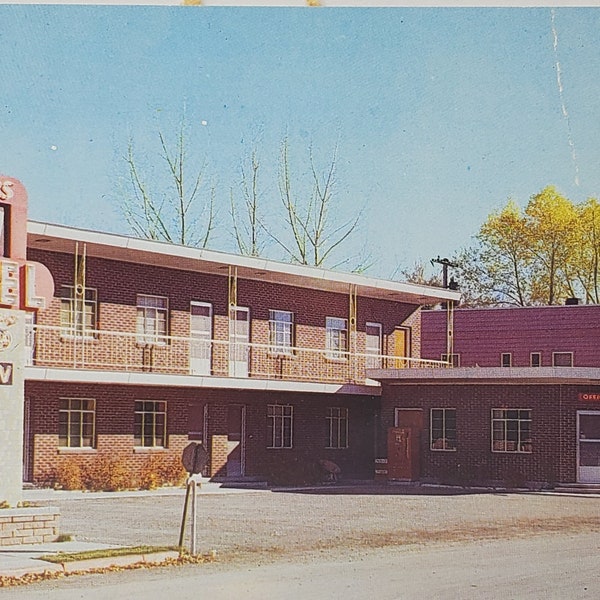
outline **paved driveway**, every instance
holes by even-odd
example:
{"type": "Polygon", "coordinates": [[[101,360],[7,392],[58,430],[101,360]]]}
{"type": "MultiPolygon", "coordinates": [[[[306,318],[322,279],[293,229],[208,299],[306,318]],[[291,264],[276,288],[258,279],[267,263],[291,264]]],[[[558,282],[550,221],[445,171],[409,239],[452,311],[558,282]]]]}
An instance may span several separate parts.
{"type": "MultiPolygon", "coordinates": [[[[374,548],[412,544],[435,544],[458,541],[510,538],[557,532],[569,533],[600,532],[600,498],[537,493],[464,493],[459,490],[396,486],[362,486],[353,488],[330,487],[303,491],[270,491],[264,490],[198,494],[197,548],[199,552],[217,551],[222,557],[237,558],[258,553],[262,558],[296,554],[313,550],[332,549],[374,548]]],[[[127,545],[144,544],[172,545],[178,542],[184,498],[183,490],[171,495],[153,493],[123,497],[108,494],[102,495],[57,496],[45,502],[61,507],[61,532],[73,534],[78,540],[127,545]]]]}

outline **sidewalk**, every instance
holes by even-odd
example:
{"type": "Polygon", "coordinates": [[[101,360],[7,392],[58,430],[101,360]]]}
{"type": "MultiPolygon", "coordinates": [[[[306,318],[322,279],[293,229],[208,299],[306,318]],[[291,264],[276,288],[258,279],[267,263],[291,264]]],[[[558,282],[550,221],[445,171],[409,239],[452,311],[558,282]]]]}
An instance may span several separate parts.
{"type": "MultiPolygon", "coordinates": [[[[68,541],[41,544],[0,547],[0,577],[21,577],[28,574],[62,571],[67,572],[109,567],[113,565],[124,566],[142,562],[158,562],[179,556],[176,551],[147,554],[136,554],[106,558],[71,562],[62,564],[40,560],[40,556],[91,551],[123,547],[98,543],[68,541]]],[[[49,507],[54,500],[66,499],[71,500],[79,500],[174,496],[185,496],[186,487],[173,487],[142,491],[100,492],[71,491],[48,489],[23,489],[23,500],[27,502],[42,502],[49,507]]],[[[232,494],[265,491],[260,487],[234,487],[202,479],[197,486],[197,495],[232,494]]]]}

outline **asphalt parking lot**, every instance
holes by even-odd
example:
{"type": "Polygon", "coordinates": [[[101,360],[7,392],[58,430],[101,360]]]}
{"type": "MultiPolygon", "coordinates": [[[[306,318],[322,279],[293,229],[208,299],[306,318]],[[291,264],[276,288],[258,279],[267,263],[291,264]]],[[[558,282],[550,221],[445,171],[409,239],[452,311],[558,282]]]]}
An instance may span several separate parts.
{"type": "MultiPolygon", "coordinates": [[[[247,490],[201,489],[197,501],[197,552],[202,553],[216,551],[221,560],[241,560],[259,556],[264,560],[329,549],[349,550],[483,540],[519,538],[545,534],[570,534],[600,532],[600,497],[544,493],[472,491],[456,489],[385,485],[362,485],[349,487],[335,486],[301,490],[247,490]]],[[[81,541],[123,545],[177,545],[184,503],[184,489],[133,494],[48,494],[40,503],[59,507],[61,511],[61,531],[81,541]]],[[[186,543],[189,547],[189,526],[186,531],[186,543]]]]}

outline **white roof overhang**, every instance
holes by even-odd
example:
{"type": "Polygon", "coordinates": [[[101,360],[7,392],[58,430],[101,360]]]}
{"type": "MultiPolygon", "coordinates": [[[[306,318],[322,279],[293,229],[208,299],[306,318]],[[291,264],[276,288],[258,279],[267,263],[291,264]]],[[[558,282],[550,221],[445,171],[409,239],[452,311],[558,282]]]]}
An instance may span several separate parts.
{"type": "Polygon", "coordinates": [[[236,267],[239,278],[342,293],[348,293],[350,286],[355,285],[359,296],[376,298],[418,305],[431,304],[452,300],[457,302],[460,298],[459,292],[442,288],[390,281],[365,276],[302,265],[289,264],[261,258],[249,257],[155,241],[38,222],[28,221],[28,248],[73,254],[76,242],[85,244],[87,257],[96,257],[140,264],[156,265],[187,271],[224,275],[228,275],[229,267],[236,267]]]}

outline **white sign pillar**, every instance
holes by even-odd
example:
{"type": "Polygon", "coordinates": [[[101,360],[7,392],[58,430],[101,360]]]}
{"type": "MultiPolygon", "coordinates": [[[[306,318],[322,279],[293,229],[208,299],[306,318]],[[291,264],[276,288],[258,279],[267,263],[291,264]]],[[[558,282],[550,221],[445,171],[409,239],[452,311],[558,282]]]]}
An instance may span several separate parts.
{"type": "Polygon", "coordinates": [[[25,364],[25,311],[0,308],[0,474],[0,503],[7,502],[9,506],[17,506],[22,501],[23,473],[24,370],[25,364]]]}
{"type": "Polygon", "coordinates": [[[25,188],[18,180],[0,174],[0,503],[5,502],[14,507],[22,500],[23,465],[25,337],[25,311],[34,312],[44,308],[53,297],[54,285],[51,273],[44,265],[27,260],[27,196],[25,188]]]}

